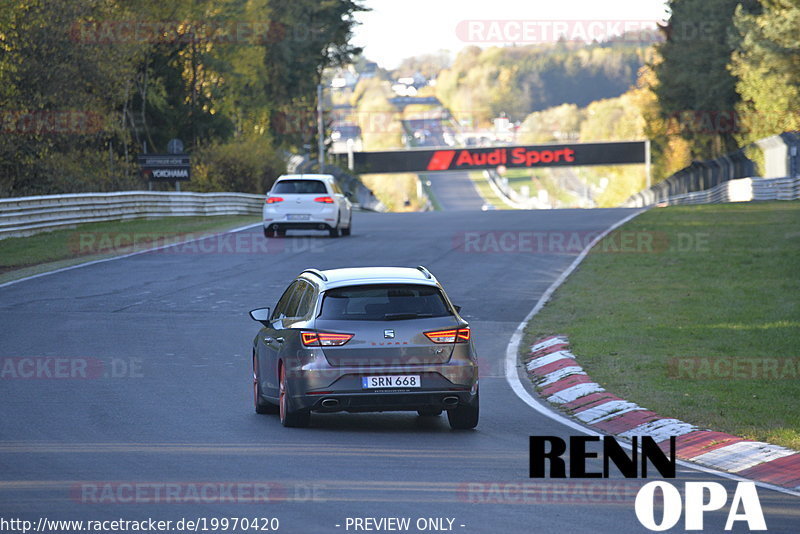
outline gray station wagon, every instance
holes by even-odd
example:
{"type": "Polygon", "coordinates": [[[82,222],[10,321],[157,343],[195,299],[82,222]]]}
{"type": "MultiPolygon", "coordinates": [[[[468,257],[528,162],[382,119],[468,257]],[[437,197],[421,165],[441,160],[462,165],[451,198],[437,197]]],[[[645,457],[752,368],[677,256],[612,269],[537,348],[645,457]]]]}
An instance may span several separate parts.
{"type": "Polygon", "coordinates": [[[446,410],[450,426],[455,429],[475,428],[479,418],[478,368],[469,326],[431,273],[422,266],[415,268],[379,267],[303,271],[288,287],[271,313],[269,307],[252,310],[249,316],[264,325],[253,342],[254,410],[259,413],[278,413],[283,426],[302,427],[309,424],[311,412],[336,412],[417,411],[420,416],[438,416],[446,410]]]}

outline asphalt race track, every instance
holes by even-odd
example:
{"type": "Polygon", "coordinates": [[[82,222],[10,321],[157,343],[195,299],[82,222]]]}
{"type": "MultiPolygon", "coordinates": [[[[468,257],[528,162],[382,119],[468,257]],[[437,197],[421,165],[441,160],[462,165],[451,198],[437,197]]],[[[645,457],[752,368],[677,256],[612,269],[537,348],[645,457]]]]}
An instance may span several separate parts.
{"type": "MultiPolygon", "coordinates": [[[[510,336],[541,294],[579,253],[548,245],[541,250],[516,250],[512,247],[464,251],[464,232],[494,232],[495,237],[535,231],[566,235],[601,230],[632,212],[621,210],[463,211],[403,214],[356,213],[352,237],[335,239],[312,233],[271,240],[267,252],[258,227],[238,233],[234,244],[212,240],[206,246],[163,250],[70,270],[0,288],[0,357],[15,362],[20,358],[62,358],[100,370],[87,379],[0,378],[0,510],[4,517],[95,520],[236,517],[278,517],[281,533],[345,533],[347,517],[401,517],[454,519],[452,531],[467,533],[609,533],[648,532],[635,518],[633,499],[644,480],[532,480],[528,478],[528,435],[568,436],[576,432],[534,411],[515,395],[504,377],[504,356],[510,336]],[[247,315],[248,309],[274,304],[282,290],[305,267],[426,265],[441,281],[472,326],[481,364],[481,422],[475,431],[451,431],[444,416],[426,420],[411,413],[314,415],[309,429],[281,428],[277,416],[256,416],[252,407],[250,344],[259,327],[247,315]],[[191,488],[233,483],[246,489],[243,498],[188,497],[191,488]],[[171,483],[181,497],[172,500],[151,490],[171,483]],[[246,493],[252,490],[260,496],[254,504],[246,493]]],[[[800,528],[798,498],[762,488],[759,493],[769,532],[794,533],[800,528]]],[[[733,496],[734,481],[678,466],[678,488],[686,481],[720,481],[733,496]]],[[[706,513],[705,531],[722,533],[728,512],[706,513]]],[[[747,532],[740,521],[734,531],[747,532]]]]}
{"type": "Polygon", "coordinates": [[[444,211],[463,210],[480,210],[485,202],[475,188],[473,183],[470,179],[467,172],[444,172],[419,176],[423,180],[429,180],[431,184],[430,189],[444,211]]]}

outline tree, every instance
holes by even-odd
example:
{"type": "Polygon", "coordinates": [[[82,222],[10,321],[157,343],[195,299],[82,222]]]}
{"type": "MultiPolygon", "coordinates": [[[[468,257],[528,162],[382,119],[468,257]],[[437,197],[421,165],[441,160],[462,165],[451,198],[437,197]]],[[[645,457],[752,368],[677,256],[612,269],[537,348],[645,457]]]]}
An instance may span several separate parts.
{"type": "Polygon", "coordinates": [[[182,138],[188,151],[197,155],[198,187],[206,189],[245,188],[260,192],[281,165],[277,154],[309,141],[309,128],[276,128],[275,116],[313,108],[322,69],[348,61],[358,49],[348,45],[355,13],[364,9],[354,0],[126,0],[7,0],[0,8],[0,105],[3,133],[0,137],[0,196],[125,189],[144,186],[137,172],[135,156],[143,151],[162,152],[171,138],[182,138]],[[64,117],[69,121],[76,115],[85,122],[80,129],[52,126],[64,117]],[[237,164],[240,153],[249,156],[237,164]]]}
{"type": "Polygon", "coordinates": [[[690,143],[693,158],[714,158],[736,149],[737,145],[733,130],[717,127],[719,114],[731,114],[740,101],[736,88],[736,79],[728,68],[729,61],[741,38],[733,28],[733,17],[738,4],[743,12],[751,12],[759,6],[756,0],[671,0],[669,4],[672,13],[664,32],[667,40],[657,47],[661,60],[652,65],[658,81],[654,88],[663,118],[676,118],[681,135],[690,143]]]}
{"type": "MultiPolygon", "coordinates": [[[[262,88],[265,94],[269,95],[274,110],[292,118],[313,117],[316,100],[316,88],[322,78],[322,72],[325,67],[345,65],[355,55],[360,53],[361,49],[350,44],[355,13],[367,10],[354,0],[269,0],[271,21],[282,34],[265,51],[264,63],[266,70],[262,88]]],[[[277,140],[287,147],[299,147],[312,142],[310,128],[302,128],[298,131],[284,131],[279,123],[273,123],[272,130],[277,140]]]]}
{"type": "Polygon", "coordinates": [[[752,15],[740,6],[736,11],[734,21],[742,39],[739,49],[732,55],[731,72],[738,77],[736,88],[742,97],[737,109],[741,117],[742,129],[736,133],[738,140],[743,144],[768,136],[791,130],[800,130],[800,115],[797,110],[800,99],[800,41],[797,36],[800,25],[800,3],[796,0],[762,0],[763,12],[752,15]]]}
{"type": "Polygon", "coordinates": [[[65,0],[58,2],[43,0],[20,0],[5,3],[0,10],[0,41],[3,52],[0,56],[0,107],[3,111],[3,134],[0,138],[0,192],[1,196],[80,190],[80,183],[89,184],[96,191],[131,185],[132,176],[117,153],[127,142],[127,133],[118,111],[122,107],[141,48],[137,46],[111,47],[100,44],[84,47],[79,44],[82,37],[78,24],[80,20],[112,18],[118,7],[110,0],[65,0]]]}

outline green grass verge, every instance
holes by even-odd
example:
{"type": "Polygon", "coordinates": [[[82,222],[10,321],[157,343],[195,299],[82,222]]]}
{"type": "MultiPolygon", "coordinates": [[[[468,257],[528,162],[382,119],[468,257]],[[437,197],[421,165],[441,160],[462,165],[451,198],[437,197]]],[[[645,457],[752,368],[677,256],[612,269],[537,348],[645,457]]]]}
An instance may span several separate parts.
{"type": "Polygon", "coordinates": [[[800,450],[800,218],[800,202],[767,202],[662,208],[643,213],[598,244],[572,276],[527,327],[524,348],[541,335],[568,334],[573,352],[589,374],[609,391],[667,417],[673,417],[704,427],[800,450]]]}
{"type": "Polygon", "coordinates": [[[211,233],[259,222],[260,216],[238,216],[172,217],[154,219],[142,219],[81,224],[71,229],[63,229],[24,237],[0,239],[0,283],[47,271],[130,252],[124,245],[134,238],[145,247],[147,242],[174,242],[185,234],[211,233]],[[123,245],[114,248],[112,241],[121,236],[123,245]]]}
{"type": "Polygon", "coordinates": [[[428,184],[429,180],[425,175],[417,175],[422,185],[423,190],[425,194],[429,200],[433,211],[441,211],[442,207],[437,198],[428,184]]]}
{"type": "Polygon", "coordinates": [[[476,189],[486,202],[492,205],[497,209],[506,210],[513,209],[504,202],[494,191],[482,171],[472,171],[468,173],[470,178],[475,185],[476,189]]]}

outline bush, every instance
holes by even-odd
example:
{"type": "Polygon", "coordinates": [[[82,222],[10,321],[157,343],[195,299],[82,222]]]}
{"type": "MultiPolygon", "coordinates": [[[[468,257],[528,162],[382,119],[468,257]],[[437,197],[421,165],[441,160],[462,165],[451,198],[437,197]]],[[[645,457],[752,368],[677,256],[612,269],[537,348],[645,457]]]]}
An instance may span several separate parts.
{"type": "Polygon", "coordinates": [[[38,154],[18,157],[16,163],[11,163],[11,157],[0,152],[0,158],[4,163],[0,165],[0,198],[39,195],[118,191],[147,189],[147,184],[141,177],[138,166],[134,163],[126,163],[122,157],[115,153],[90,147],[78,147],[68,151],[43,151],[38,154]]]}
{"type": "Polygon", "coordinates": [[[286,171],[285,163],[280,155],[264,137],[254,137],[252,138],[238,138],[226,143],[215,143],[196,150],[192,157],[192,180],[187,185],[188,190],[203,192],[237,192],[261,194],[269,190],[276,178],[286,171]]]}

